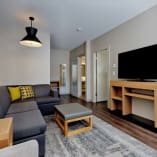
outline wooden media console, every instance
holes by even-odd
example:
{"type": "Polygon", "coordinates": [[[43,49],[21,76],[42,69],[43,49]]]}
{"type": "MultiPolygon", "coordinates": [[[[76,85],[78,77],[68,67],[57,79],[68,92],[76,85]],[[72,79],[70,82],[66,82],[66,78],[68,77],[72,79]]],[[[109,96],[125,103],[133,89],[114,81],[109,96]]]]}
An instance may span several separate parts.
{"type": "Polygon", "coordinates": [[[118,109],[122,111],[122,115],[128,115],[132,113],[132,97],[149,100],[153,102],[154,106],[154,127],[157,128],[157,82],[141,82],[131,81],[115,80],[111,80],[110,83],[110,110],[116,110],[118,109]],[[143,90],[147,92],[136,92],[136,90],[141,91],[143,90]]]}

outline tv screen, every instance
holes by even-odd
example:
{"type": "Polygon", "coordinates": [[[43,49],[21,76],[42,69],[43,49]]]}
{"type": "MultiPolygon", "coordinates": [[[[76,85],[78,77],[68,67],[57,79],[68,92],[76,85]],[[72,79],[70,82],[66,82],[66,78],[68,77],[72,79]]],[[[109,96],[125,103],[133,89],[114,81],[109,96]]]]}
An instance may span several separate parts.
{"type": "Polygon", "coordinates": [[[157,45],[153,45],[151,46],[145,47],[130,51],[121,53],[118,54],[118,78],[125,79],[142,79],[140,80],[149,79],[157,79],[157,45]]]}

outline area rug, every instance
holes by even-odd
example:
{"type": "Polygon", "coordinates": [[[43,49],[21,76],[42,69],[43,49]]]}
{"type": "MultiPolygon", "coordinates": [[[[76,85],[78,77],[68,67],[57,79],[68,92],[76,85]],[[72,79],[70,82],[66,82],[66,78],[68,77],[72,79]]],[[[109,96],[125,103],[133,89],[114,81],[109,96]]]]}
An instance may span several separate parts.
{"type": "MultiPolygon", "coordinates": [[[[44,157],[157,157],[157,151],[134,138],[119,130],[111,125],[96,117],[93,118],[93,120],[94,126],[92,131],[87,132],[83,133],[70,137],[64,137],[60,129],[55,122],[53,117],[48,115],[45,119],[48,125],[46,133],[46,156],[44,157]]],[[[72,129],[78,127],[79,127],[80,123],[77,123],[72,126],[71,125],[72,129]]]]}

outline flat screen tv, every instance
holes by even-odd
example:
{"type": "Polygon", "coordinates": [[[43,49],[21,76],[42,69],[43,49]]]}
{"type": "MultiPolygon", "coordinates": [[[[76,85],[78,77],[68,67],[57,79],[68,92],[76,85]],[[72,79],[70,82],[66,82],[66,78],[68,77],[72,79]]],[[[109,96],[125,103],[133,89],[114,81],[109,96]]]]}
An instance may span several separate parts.
{"type": "Polygon", "coordinates": [[[151,46],[145,47],[130,51],[121,53],[118,54],[118,78],[123,79],[130,79],[139,80],[156,79],[157,81],[157,45],[153,45],[151,46]]]}

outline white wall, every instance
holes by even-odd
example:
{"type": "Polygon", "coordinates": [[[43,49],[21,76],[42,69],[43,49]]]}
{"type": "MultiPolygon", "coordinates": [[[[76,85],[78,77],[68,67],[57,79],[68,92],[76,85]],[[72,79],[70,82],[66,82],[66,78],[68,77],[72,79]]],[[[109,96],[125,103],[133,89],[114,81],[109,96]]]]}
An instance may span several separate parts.
{"type": "Polygon", "coordinates": [[[59,70],[60,64],[66,64],[67,66],[67,75],[66,86],[67,84],[66,88],[64,88],[62,89],[61,87],[60,91],[61,93],[59,94],[69,94],[70,92],[70,81],[69,66],[70,61],[69,60],[69,51],[64,50],[60,50],[59,48],[59,50],[51,49],[50,62],[50,77],[51,81],[61,80],[60,79],[60,75],[59,70]]]}
{"type": "MultiPolygon", "coordinates": [[[[111,79],[117,79],[117,65],[118,60],[117,55],[118,53],[138,48],[150,45],[157,44],[157,22],[156,18],[157,12],[157,7],[154,7],[146,12],[121,25],[113,30],[92,41],[92,52],[93,52],[110,47],[110,52],[111,52],[110,56],[111,60],[110,58],[111,68],[110,66],[111,79]],[[112,74],[113,70],[116,71],[116,75],[115,76],[112,74]],[[115,63],[116,64],[116,68],[115,68],[111,66],[115,63]]],[[[147,104],[147,107],[145,102],[141,101],[139,107],[139,101],[137,101],[133,100],[133,113],[144,117],[149,119],[153,119],[153,106],[151,102],[149,102],[150,105],[147,104]]]]}
{"type": "Polygon", "coordinates": [[[9,24],[4,27],[0,27],[0,80],[0,85],[8,85],[23,84],[27,84],[50,83],[50,38],[49,33],[40,31],[37,34],[38,38],[43,42],[43,47],[41,48],[33,48],[25,47],[19,44],[19,41],[26,35],[25,28],[17,25],[9,23],[9,24]]]}

